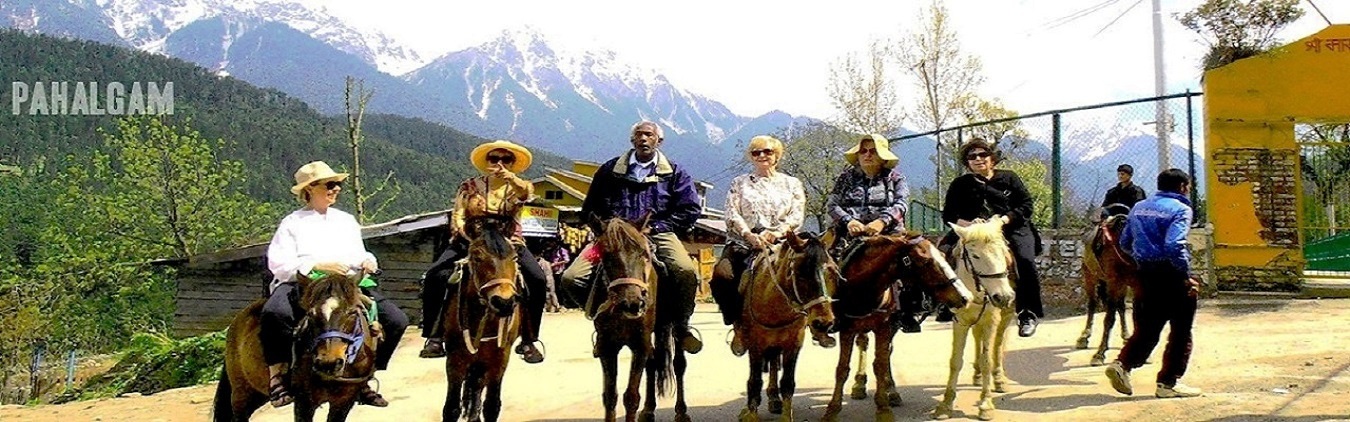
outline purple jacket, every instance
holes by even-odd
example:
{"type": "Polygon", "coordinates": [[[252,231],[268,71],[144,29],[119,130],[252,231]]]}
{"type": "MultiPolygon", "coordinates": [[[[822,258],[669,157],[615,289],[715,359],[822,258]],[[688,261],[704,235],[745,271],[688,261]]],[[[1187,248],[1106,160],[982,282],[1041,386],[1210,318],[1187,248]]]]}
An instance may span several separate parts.
{"type": "Polygon", "coordinates": [[[679,234],[689,230],[702,212],[700,201],[692,178],[684,169],[668,160],[664,154],[657,152],[654,174],[641,180],[634,180],[628,175],[630,155],[634,152],[630,151],[601,165],[595,174],[581,210],[583,218],[593,215],[602,219],[617,217],[635,223],[651,210],[652,215],[648,225],[652,234],[671,232],[679,234]]]}

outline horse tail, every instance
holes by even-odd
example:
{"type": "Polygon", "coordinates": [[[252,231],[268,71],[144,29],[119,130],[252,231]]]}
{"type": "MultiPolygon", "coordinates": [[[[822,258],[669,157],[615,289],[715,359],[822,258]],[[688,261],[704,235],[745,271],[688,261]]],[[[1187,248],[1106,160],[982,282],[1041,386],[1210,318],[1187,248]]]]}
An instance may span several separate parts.
{"type": "Polygon", "coordinates": [[[673,358],[673,349],[680,346],[674,344],[673,324],[665,324],[657,332],[656,347],[653,356],[649,357],[648,364],[655,367],[657,395],[661,397],[666,397],[669,391],[673,390],[675,386],[673,358]]]}
{"type": "Polygon", "coordinates": [[[226,366],[227,364],[222,364],[221,375],[215,395],[211,412],[211,419],[216,422],[228,422],[234,420],[232,397],[232,388],[226,366]]]}

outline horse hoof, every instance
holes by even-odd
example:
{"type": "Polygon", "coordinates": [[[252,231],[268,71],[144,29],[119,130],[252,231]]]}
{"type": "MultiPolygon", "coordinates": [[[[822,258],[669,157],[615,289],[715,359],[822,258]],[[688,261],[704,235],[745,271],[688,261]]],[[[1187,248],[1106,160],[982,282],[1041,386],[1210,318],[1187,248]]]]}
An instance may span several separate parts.
{"type": "Polygon", "coordinates": [[[838,422],[839,418],[838,416],[840,411],[840,407],[827,407],[826,411],[821,420],[823,422],[838,422]]]}
{"type": "Polygon", "coordinates": [[[770,399],[767,406],[769,412],[773,414],[782,414],[784,406],[782,401],[777,399],[770,399]]]}
{"type": "Polygon", "coordinates": [[[993,391],[999,393],[1007,393],[1008,391],[1004,382],[995,382],[993,387],[993,391]]]}
{"type": "Polygon", "coordinates": [[[794,419],[793,413],[789,407],[781,414],[779,418],[779,422],[796,422],[794,419]]]}
{"type": "Polygon", "coordinates": [[[677,414],[674,419],[674,422],[692,422],[692,421],[691,417],[686,414],[677,414]]]}
{"type": "Polygon", "coordinates": [[[1096,367],[1105,365],[1104,357],[1098,356],[1093,356],[1090,362],[1090,366],[1096,367]]]}
{"type": "Polygon", "coordinates": [[[741,422],[757,422],[760,420],[756,411],[752,410],[748,408],[742,410],[738,419],[741,422]]]}
{"type": "Polygon", "coordinates": [[[643,411],[639,414],[638,419],[639,422],[655,422],[654,412],[643,411]]]}
{"type": "Polygon", "coordinates": [[[862,400],[868,397],[867,391],[865,386],[855,386],[851,391],[850,398],[856,400],[862,400]]]}
{"type": "Polygon", "coordinates": [[[1075,346],[1075,349],[1080,350],[1089,349],[1089,339],[1085,337],[1079,339],[1075,346]]]}
{"type": "Polygon", "coordinates": [[[898,407],[903,404],[903,400],[899,393],[893,390],[887,394],[888,403],[890,407],[898,407]]]}
{"type": "Polygon", "coordinates": [[[994,409],[981,409],[978,415],[978,419],[984,421],[988,421],[993,420],[994,416],[994,409]]]}
{"type": "Polygon", "coordinates": [[[883,411],[878,411],[876,414],[875,421],[880,422],[894,422],[894,416],[892,412],[888,409],[883,411]]]}

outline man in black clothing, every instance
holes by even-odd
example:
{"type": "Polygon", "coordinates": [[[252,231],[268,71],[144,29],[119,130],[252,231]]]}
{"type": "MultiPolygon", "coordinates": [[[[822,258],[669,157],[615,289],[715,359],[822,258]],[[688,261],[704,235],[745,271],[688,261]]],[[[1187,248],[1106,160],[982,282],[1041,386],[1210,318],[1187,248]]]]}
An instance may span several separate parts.
{"type": "MultiPolygon", "coordinates": [[[[1117,168],[1118,184],[1107,191],[1103,202],[1100,206],[1105,207],[1114,204],[1120,204],[1130,208],[1147,197],[1145,191],[1140,187],[1132,183],[1132,176],[1134,171],[1131,165],[1127,164],[1122,164],[1117,168]]],[[[1130,209],[1122,209],[1118,207],[1113,207],[1110,209],[1104,209],[1102,215],[1103,219],[1110,216],[1117,215],[1124,215],[1128,213],[1130,209]]]]}

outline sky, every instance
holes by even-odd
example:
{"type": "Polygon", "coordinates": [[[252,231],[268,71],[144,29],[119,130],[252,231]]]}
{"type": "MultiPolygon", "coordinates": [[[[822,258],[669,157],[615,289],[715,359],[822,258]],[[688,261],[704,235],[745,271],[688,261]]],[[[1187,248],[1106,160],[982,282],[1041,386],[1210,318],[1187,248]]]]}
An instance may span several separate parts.
{"type": "MultiPolygon", "coordinates": [[[[570,49],[610,49],[629,62],[656,69],[678,86],[722,102],[738,114],[755,116],[775,109],[824,119],[836,115],[826,90],[831,64],[848,53],[861,51],[873,39],[899,39],[917,27],[919,10],[929,2],[916,0],[836,0],[831,2],[738,0],[634,1],[518,1],[328,0],[329,11],[359,26],[379,30],[430,59],[489,41],[508,29],[531,26],[553,42],[570,49]]],[[[965,51],[981,59],[986,80],[978,93],[999,99],[1021,113],[1152,96],[1154,89],[1151,1],[1145,0],[946,0],[945,4],[965,51]],[[1100,9],[1075,19],[1063,19],[1101,4],[1100,9]]],[[[1162,0],[1167,91],[1199,90],[1199,63],[1206,46],[1172,17],[1197,6],[1202,0],[1162,0]]],[[[1316,32],[1327,24],[1303,2],[1307,14],[1279,35],[1288,42],[1316,32]]],[[[1350,0],[1315,0],[1333,23],[1350,23],[1350,0]]],[[[901,84],[902,102],[914,97],[907,81],[901,84]]]]}

